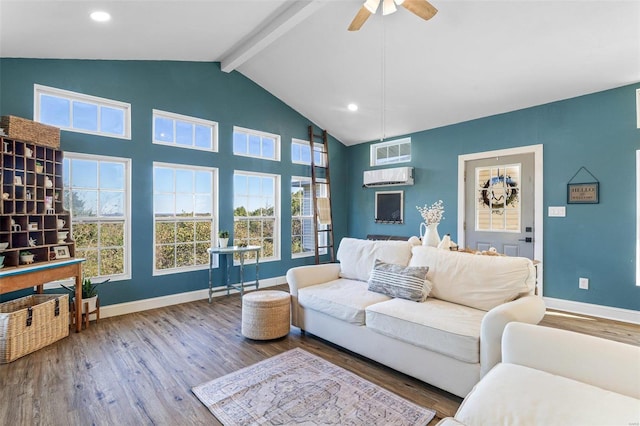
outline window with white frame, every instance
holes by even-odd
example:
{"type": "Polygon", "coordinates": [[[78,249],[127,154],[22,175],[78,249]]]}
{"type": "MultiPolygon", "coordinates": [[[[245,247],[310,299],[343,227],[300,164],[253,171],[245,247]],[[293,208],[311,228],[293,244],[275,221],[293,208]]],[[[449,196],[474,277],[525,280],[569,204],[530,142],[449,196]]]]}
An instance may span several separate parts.
{"type": "MultiPolygon", "coordinates": [[[[292,177],[291,182],[291,213],[292,217],[291,228],[291,234],[292,242],[291,247],[292,257],[301,257],[314,255],[315,251],[315,238],[319,237],[318,246],[326,246],[327,232],[318,232],[318,235],[314,235],[314,225],[313,204],[311,188],[312,185],[310,177],[292,177]]],[[[326,197],[327,186],[325,181],[316,184],[316,197],[326,197]]],[[[319,254],[326,254],[326,247],[319,249],[319,254]]],[[[318,225],[318,230],[325,230],[327,225],[318,225]]]]}
{"type": "Polygon", "coordinates": [[[265,132],[238,127],[234,125],[233,132],[233,151],[234,155],[246,156],[276,161],[280,161],[280,136],[265,132]]]}
{"type": "Polygon", "coordinates": [[[636,209],[636,275],[636,286],[640,286],[640,150],[636,150],[636,198],[637,202],[636,209]]]}
{"type": "Polygon", "coordinates": [[[35,84],[34,89],[34,121],[55,126],[65,130],[76,132],[126,139],[131,139],[131,105],[128,103],[40,85],[35,84]]]}
{"type": "Polygon", "coordinates": [[[154,163],[153,170],[154,224],[154,275],[201,269],[208,267],[209,258],[207,252],[213,239],[214,219],[217,213],[215,198],[217,191],[217,169],[211,168],[161,163],[154,163]]]}
{"type": "MultiPolygon", "coordinates": [[[[239,246],[258,245],[262,247],[260,256],[261,261],[280,260],[280,237],[279,226],[280,222],[279,201],[279,175],[266,174],[242,171],[235,171],[234,176],[234,231],[233,240],[234,244],[239,246]]],[[[255,255],[247,253],[248,258],[255,255]]]]}
{"type": "MultiPolygon", "coordinates": [[[[297,139],[292,139],[291,154],[292,163],[298,164],[311,165],[311,151],[310,142],[297,139]]],[[[323,144],[315,143],[314,146],[314,162],[315,166],[326,167],[326,154],[324,153],[323,144]]]]}
{"type": "Polygon", "coordinates": [[[75,256],[87,259],[83,267],[85,277],[89,278],[102,277],[114,279],[123,279],[130,278],[130,167],[130,160],[122,158],[65,152],[64,160],[63,193],[64,208],[70,212],[72,218],[71,231],[76,245],[75,256]]]}
{"type": "Polygon", "coordinates": [[[218,123],[213,121],[153,109],[153,144],[159,144],[187,148],[211,151],[217,151],[218,127],[218,123]]]}
{"type": "Polygon", "coordinates": [[[403,138],[401,139],[373,144],[370,147],[370,165],[374,166],[411,162],[411,138],[403,138]]]}
{"type": "Polygon", "coordinates": [[[636,104],[637,122],[637,128],[640,129],[640,89],[637,89],[636,92],[636,104]]]}

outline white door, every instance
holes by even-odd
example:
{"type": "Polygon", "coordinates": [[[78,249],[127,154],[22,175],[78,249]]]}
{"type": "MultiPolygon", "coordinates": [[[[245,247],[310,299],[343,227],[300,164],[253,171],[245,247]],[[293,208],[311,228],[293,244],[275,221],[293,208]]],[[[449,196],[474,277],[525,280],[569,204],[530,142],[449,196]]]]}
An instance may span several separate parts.
{"type": "Polygon", "coordinates": [[[534,232],[535,228],[534,201],[534,153],[516,154],[465,161],[465,245],[470,248],[483,251],[494,247],[498,252],[511,256],[520,256],[534,259],[534,232]]]}

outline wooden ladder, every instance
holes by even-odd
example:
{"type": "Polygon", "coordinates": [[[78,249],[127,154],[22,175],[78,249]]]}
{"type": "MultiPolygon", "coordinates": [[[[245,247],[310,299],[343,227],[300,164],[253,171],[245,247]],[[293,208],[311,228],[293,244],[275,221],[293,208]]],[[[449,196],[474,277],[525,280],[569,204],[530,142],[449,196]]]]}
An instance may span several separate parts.
{"type": "Polygon", "coordinates": [[[313,125],[309,125],[308,129],[311,157],[310,161],[311,169],[311,180],[313,208],[313,218],[315,241],[315,263],[320,264],[320,253],[322,249],[326,249],[330,255],[330,262],[335,262],[334,238],[332,214],[330,170],[329,165],[329,158],[327,134],[326,130],[322,130],[321,134],[316,134],[313,125]],[[319,185],[324,185],[326,190],[320,197],[318,194],[319,185]],[[320,164],[316,164],[316,154],[319,154],[320,164]],[[321,245],[321,235],[325,235],[326,237],[321,245]]]}

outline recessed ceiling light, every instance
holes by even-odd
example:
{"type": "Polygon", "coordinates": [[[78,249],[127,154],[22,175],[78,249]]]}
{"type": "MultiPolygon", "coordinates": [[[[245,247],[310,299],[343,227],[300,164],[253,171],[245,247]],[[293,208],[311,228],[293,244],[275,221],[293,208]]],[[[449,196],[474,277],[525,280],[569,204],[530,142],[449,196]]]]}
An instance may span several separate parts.
{"type": "Polygon", "coordinates": [[[95,11],[90,14],[91,19],[97,22],[106,22],[110,20],[111,19],[111,15],[107,12],[103,11],[95,11]]]}
{"type": "Polygon", "coordinates": [[[358,110],[358,106],[356,104],[352,103],[349,103],[347,107],[349,111],[350,111],[354,112],[358,110]]]}

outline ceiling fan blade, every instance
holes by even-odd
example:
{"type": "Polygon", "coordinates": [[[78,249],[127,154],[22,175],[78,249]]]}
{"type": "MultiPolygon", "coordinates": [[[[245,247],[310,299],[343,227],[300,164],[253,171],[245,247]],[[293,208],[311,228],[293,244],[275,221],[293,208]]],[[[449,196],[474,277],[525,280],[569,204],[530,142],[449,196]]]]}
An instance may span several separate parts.
{"type": "Polygon", "coordinates": [[[369,17],[372,13],[363,5],[358,12],[348,28],[349,31],[355,31],[359,30],[369,17]]]}
{"type": "Polygon", "coordinates": [[[426,0],[405,0],[399,4],[411,12],[425,20],[429,20],[437,13],[437,9],[433,6],[426,0]]]}

